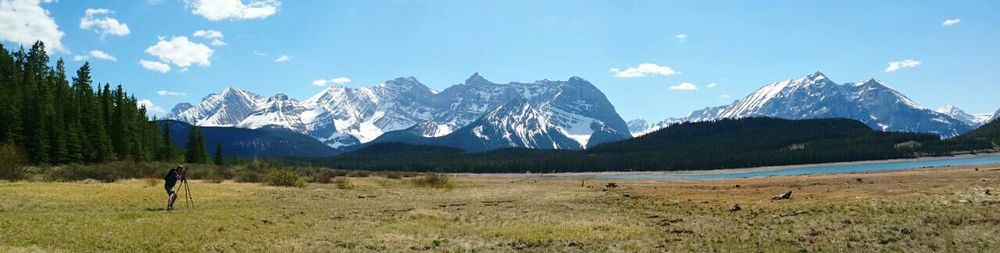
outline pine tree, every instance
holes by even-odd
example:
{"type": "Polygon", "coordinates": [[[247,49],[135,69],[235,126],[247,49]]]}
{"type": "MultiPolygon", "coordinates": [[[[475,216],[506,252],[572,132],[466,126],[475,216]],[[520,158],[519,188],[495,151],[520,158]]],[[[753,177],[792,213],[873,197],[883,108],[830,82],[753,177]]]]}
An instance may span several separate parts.
{"type": "Polygon", "coordinates": [[[87,162],[104,162],[118,159],[153,160],[163,145],[158,124],[149,121],[144,108],[138,107],[136,98],[127,94],[120,85],[113,91],[108,83],[95,91],[91,80],[89,63],[84,63],[69,83],[67,79],[64,60],[59,59],[53,68],[48,65],[49,59],[43,42],[37,42],[27,51],[22,47],[18,52],[10,52],[0,44],[0,141],[14,144],[32,164],[49,163],[53,164],[87,162]]]}
{"type": "Polygon", "coordinates": [[[158,160],[163,161],[172,161],[175,157],[175,149],[172,142],[171,125],[171,121],[164,121],[162,126],[163,126],[162,132],[163,131],[161,143],[162,143],[161,148],[159,151],[158,160]]]}
{"type": "Polygon", "coordinates": [[[100,108],[100,102],[95,94],[91,84],[90,70],[89,63],[85,63],[77,72],[77,77],[74,78],[74,91],[79,108],[80,119],[83,132],[84,140],[84,160],[88,162],[102,162],[111,160],[113,156],[110,140],[107,134],[105,125],[102,119],[102,112],[100,108]]]}
{"type": "Polygon", "coordinates": [[[224,162],[223,151],[221,143],[217,143],[215,153],[213,159],[214,163],[217,165],[224,165],[224,162]]]}
{"type": "Polygon", "coordinates": [[[207,144],[205,140],[204,134],[203,134],[200,129],[197,133],[197,139],[198,143],[200,143],[198,146],[198,152],[199,160],[203,163],[207,163],[211,161],[209,156],[209,152],[207,150],[207,144]]]}
{"type": "Polygon", "coordinates": [[[185,154],[185,162],[190,163],[202,164],[209,162],[208,157],[207,150],[206,146],[204,142],[204,137],[200,130],[197,126],[192,126],[188,136],[188,141],[185,154]]]}
{"type": "Polygon", "coordinates": [[[64,101],[68,99],[68,84],[66,80],[64,61],[60,58],[57,62],[56,69],[51,72],[49,79],[51,89],[52,100],[48,102],[52,105],[52,117],[47,127],[50,138],[50,163],[57,164],[67,162],[69,157],[67,144],[68,138],[66,128],[65,117],[64,101]]]}
{"type": "Polygon", "coordinates": [[[27,61],[23,64],[26,74],[22,76],[22,82],[24,86],[25,95],[22,100],[25,106],[21,113],[24,120],[22,122],[25,133],[26,141],[22,144],[27,152],[29,160],[33,163],[41,163],[49,161],[49,134],[46,128],[47,120],[52,117],[51,98],[48,90],[47,77],[49,72],[47,64],[49,59],[44,49],[44,43],[39,41],[33,45],[27,56],[27,61]]]}

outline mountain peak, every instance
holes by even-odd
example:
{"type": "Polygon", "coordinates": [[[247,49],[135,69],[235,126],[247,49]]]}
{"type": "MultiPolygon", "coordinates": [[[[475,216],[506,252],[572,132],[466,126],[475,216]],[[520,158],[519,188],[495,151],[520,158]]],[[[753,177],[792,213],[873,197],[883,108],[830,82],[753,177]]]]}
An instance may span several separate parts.
{"type": "Polygon", "coordinates": [[[936,109],[936,111],[944,113],[955,112],[964,112],[964,111],[957,107],[952,105],[946,105],[948,106],[943,106],[936,109]]]}
{"type": "Polygon", "coordinates": [[[478,72],[475,72],[475,73],[465,80],[465,84],[487,84],[491,83],[491,82],[482,77],[478,72]]]}
{"type": "Polygon", "coordinates": [[[244,91],[240,88],[235,86],[228,86],[220,93],[225,94],[223,93],[236,92],[242,92],[244,91]]]}
{"type": "Polygon", "coordinates": [[[401,77],[388,81],[387,80],[384,84],[388,86],[403,86],[407,87],[412,86],[424,86],[423,84],[418,81],[415,77],[411,76],[407,77],[401,77]]]}
{"type": "Polygon", "coordinates": [[[809,79],[818,80],[823,79],[827,79],[827,77],[822,72],[818,71],[816,71],[816,72],[808,76],[809,79]]]}
{"type": "Polygon", "coordinates": [[[402,77],[391,80],[386,82],[379,87],[382,87],[401,92],[413,93],[414,92],[424,94],[433,94],[430,88],[420,82],[414,77],[410,76],[411,77],[402,77]]]}
{"type": "Polygon", "coordinates": [[[874,77],[871,78],[863,82],[857,83],[857,85],[871,85],[886,86],[882,81],[874,77]]]}
{"type": "Polygon", "coordinates": [[[278,100],[282,101],[285,100],[289,100],[289,98],[286,94],[280,93],[278,93],[274,95],[269,99],[272,100],[278,100]]]}

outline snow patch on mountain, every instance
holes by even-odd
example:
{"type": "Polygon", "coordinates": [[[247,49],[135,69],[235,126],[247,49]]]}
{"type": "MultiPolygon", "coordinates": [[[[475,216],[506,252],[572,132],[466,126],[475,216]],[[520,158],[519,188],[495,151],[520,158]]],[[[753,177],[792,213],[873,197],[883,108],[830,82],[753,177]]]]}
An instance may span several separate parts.
{"type": "Polygon", "coordinates": [[[790,79],[768,84],[730,105],[707,108],[692,112],[681,121],[704,121],[731,118],[739,118],[760,116],[793,119],[834,118],[846,118],[858,120],[876,129],[887,131],[897,131],[935,133],[944,137],[951,137],[970,130],[972,126],[947,114],[924,108],[896,90],[874,78],[860,82],[837,84],[819,71],[805,77],[790,79]]]}
{"type": "Polygon", "coordinates": [[[205,125],[256,128],[267,126],[279,126],[309,135],[331,146],[344,147],[370,142],[388,132],[406,131],[421,137],[443,137],[467,126],[510,104],[523,102],[536,107],[526,111],[503,111],[514,115],[493,115],[487,119],[512,123],[526,122],[512,131],[490,133],[483,128],[476,130],[481,139],[498,140],[505,138],[520,138],[515,147],[550,148],[582,148],[596,143],[591,138],[596,130],[614,134],[600,137],[597,143],[617,139],[617,134],[624,133],[627,137],[627,127],[601,92],[589,82],[577,77],[564,81],[543,80],[530,83],[495,84],[475,73],[464,82],[441,91],[432,90],[412,77],[393,79],[372,87],[352,88],[334,85],[300,102],[281,94],[266,98],[232,87],[218,94],[209,95],[196,106],[178,105],[168,118],[205,125]],[[528,141],[535,134],[549,134],[553,130],[565,139],[573,140],[574,145],[545,143],[528,141]]]}
{"type": "Polygon", "coordinates": [[[940,113],[945,114],[963,122],[970,126],[978,126],[984,124],[987,120],[991,118],[992,114],[970,114],[959,108],[955,106],[945,106],[934,110],[940,113]]]}

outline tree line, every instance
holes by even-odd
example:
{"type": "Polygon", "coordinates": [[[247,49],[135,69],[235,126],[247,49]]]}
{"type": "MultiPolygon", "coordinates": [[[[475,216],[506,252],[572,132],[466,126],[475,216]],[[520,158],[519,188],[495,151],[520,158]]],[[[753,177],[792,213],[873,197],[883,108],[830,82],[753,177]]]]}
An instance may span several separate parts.
{"type": "Polygon", "coordinates": [[[203,136],[196,136],[191,145],[200,147],[184,154],[170,142],[169,133],[161,130],[158,124],[147,116],[147,108],[119,85],[112,87],[110,83],[98,84],[93,81],[89,62],[83,64],[72,78],[68,77],[63,59],[57,59],[54,66],[50,66],[44,43],[38,41],[26,51],[23,47],[16,51],[7,50],[0,43],[0,143],[6,146],[13,146],[28,163],[37,164],[99,163],[120,160],[143,161],[181,161],[204,163],[209,162],[203,136]]]}
{"type": "Polygon", "coordinates": [[[643,136],[622,141],[602,144],[586,150],[539,150],[512,148],[478,153],[467,153],[459,149],[396,143],[378,143],[334,158],[311,162],[342,169],[369,170],[508,173],[539,172],[634,171],[656,171],[734,168],[904,158],[921,156],[922,147],[933,146],[941,141],[934,134],[903,133],[875,131],[858,121],[843,119],[790,120],[770,118],[745,118],[713,121],[680,123],[643,136]]]}

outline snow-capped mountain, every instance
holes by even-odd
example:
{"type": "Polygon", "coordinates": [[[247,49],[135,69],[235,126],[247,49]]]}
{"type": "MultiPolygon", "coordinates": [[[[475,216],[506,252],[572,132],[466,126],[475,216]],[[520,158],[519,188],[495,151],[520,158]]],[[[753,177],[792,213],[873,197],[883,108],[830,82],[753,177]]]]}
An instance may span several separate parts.
{"type": "Polygon", "coordinates": [[[531,83],[494,84],[475,73],[464,82],[437,93],[412,77],[395,79],[373,87],[353,88],[334,86],[300,102],[281,94],[266,98],[234,88],[228,88],[221,93],[208,96],[199,104],[194,106],[179,104],[167,118],[204,125],[255,128],[267,126],[279,126],[309,135],[333,147],[351,146],[372,141],[388,132],[398,131],[393,136],[409,135],[420,138],[444,137],[475,122],[484,127],[493,126],[496,131],[486,135],[471,135],[476,139],[485,141],[484,150],[502,147],[557,148],[584,148],[603,142],[623,139],[629,137],[627,127],[602,92],[587,81],[577,77],[564,81],[543,80],[531,83]],[[528,110],[510,110],[514,104],[526,105],[528,110]]]}
{"type": "Polygon", "coordinates": [[[984,123],[991,118],[992,114],[970,114],[959,108],[954,106],[945,106],[937,109],[935,111],[948,115],[952,117],[965,123],[970,126],[978,126],[984,123]]]}
{"type": "Polygon", "coordinates": [[[984,124],[990,123],[995,120],[1000,119],[1000,109],[998,109],[994,114],[987,119],[983,121],[983,125],[984,124]]]}
{"type": "Polygon", "coordinates": [[[195,123],[200,126],[236,126],[249,116],[257,111],[267,98],[233,87],[228,87],[221,92],[216,94],[211,94],[203,98],[202,102],[193,106],[187,103],[183,103],[179,104],[172,109],[172,113],[167,115],[167,119],[173,119],[190,123],[195,123]]]}
{"type": "Polygon", "coordinates": [[[690,113],[683,121],[702,121],[729,118],[739,118],[761,116],[792,119],[835,118],[846,118],[858,120],[877,130],[934,133],[947,138],[971,130],[972,126],[949,115],[922,107],[904,95],[875,79],[853,83],[837,84],[819,72],[801,78],[784,80],[766,85],[740,100],[730,105],[707,108],[690,113]]]}
{"type": "Polygon", "coordinates": [[[671,124],[680,123],[684,121],[683,119],[675,118],[668,118],[662,121],[653,123],[647,121],[643,119],[636,119],[628,121],[627,123],[630,132],[633,137],[638,137],[657,130],[670,126],[671,124]]]}

